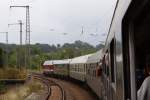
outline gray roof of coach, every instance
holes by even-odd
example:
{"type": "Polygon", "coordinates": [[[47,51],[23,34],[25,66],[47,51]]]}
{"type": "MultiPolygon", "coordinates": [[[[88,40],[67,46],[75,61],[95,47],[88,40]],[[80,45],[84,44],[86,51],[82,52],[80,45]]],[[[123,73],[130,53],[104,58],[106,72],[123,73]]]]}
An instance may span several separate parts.
{"type": "Polygon", "coordinates": [[[92,53],[94,54],[92,55],[88,58],[87,63],[94,63],[99,62],[102,57],[102,50],[97,51],[96,53],[92,53]]]}
{"type": "Polygon", "coordinates": [[[71,64],[84,63],[86,63],[88,59],[92,54],[88,54],[88,55],[81,56],[73,58],[70,63],[71,64]]]}
{"type": "Polygon", "coordinates": [[[71,60],[72,59],[64,59],[62,60],[51,60],[45,61],[43,65],[48,65],[61,64],[69,64],[71,60]]]}
{"type": "Polygon", "coordinates": [[[53,65],[53,60],[48,60],[50,61],[46,61],[42,64],[45,65],[53,65]]]}
{"type": "Polygon", "coordinates": [[[54,59],[53,64],[69,64],[71,60],[72,59],[64,59],[62,60],[55,60],[54,59]]]}

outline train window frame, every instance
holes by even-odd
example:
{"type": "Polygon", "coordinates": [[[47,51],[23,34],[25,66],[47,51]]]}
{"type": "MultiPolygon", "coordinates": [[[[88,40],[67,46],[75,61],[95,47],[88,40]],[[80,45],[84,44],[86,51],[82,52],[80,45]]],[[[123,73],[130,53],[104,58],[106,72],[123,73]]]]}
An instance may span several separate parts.
{"type": "Polygon", "coordinates": [[[84,64],[84,71],[86,74],[86,70],[87,64],[84,64]]]}
{"type": "Polygon", "coordinates": [[[105,57],[106,70],[106,75],[109,80],[110,78],[110,69],[109,56],[109,51],[107,49],[105,57]]]}
{"type": "Polygon", "coordinates": [[[89,67],[90,69],[89,64],[87,64],[87,69],[86,69],[89,76],[90,74],[89,67]]]}
{"type": "MultiPolygon", "coordinates": [[[[141,15],[140,14],[136,17],[138,18],[135,18],[135,22],[133,22],[133,26],[134,30],[133,28],[134,34],[135,36],[136,33],[134,32],[137,32],[136,29],[139,31],[141,29],[143,33],[142,34],[143,37],[145,34],[149,34],[150,30],[146,27],[150,25],[150,20],[149,22],[150,18],[150,14],[149,16],[147,9],[148,11],[150,8],[150,7],[146,8],[146,6],[144,9],[144,6],[141,12],[140,11],[141,15]],[[139,24],[140,22],[140,25],[138,26],[136,26],[138,22],[139,24]],[[141,20],[139,22],[138,21],[140,18],[141,20]],[[144,33],[143,30],[143,26],[144,28],[144,33]],[[144,15],[144,19],[143,17],[144,15]],[[149,30],[146,30],[147,29],[149,30]]],[[[136,43],[139,42],[143,41],[141,40],[142,41],[138,41],[138,37],[137,39],[136,36],[131,37],[135,39],[134,43],[135,41],[134,46],[135,49],[134,54],[136,58],[135,59],[135,69],[137,69],[136,63],[137,61],[137,55],[136,57],[137,53],[136,49],[137,51],[136,47],[137,49],[136,43]]],[[[142,56],[146,55],[145,56],[148,54],[150,54],[150,52],[148,51],[149,52],[143,51],[141,52],[145,55],[142,56]]],[[[148,41],[145,35],[144,43],[145,42],[149,43],[147,42],[149,42],[149,38],[148,41]]],[[[149,50],[149,48],[145,48],[142,44],[142,46],[144,49],[148,49],[149,50]]],[[[136,87],[136,91],[139,91],[137,89],[136,87]]],[[[137,77],[135,77],[136,79],[137,81],[137,77]]],[[[147,35],[148,37],[150,36],[148,35],[147,35]]],[[[144,78],[143,82],[145,80],[144,78]]],[[[141,48],[141,43],[140,46],[141,48]]],[[[148,4],[147,6],[149,6],[148,4]]],[[[135,73],[136,75],[136,72],[135,73]]]]}
{"type": "Polygon", "coordinates": [[[107,73],[106,66],[106,55],[104,55],[103,62],[104,69],[103,73],[104,71],[104,76],[107,77],[107,73]]]}
{"type": "Polygon", "coordinates": [[[102,71],[103,75],[105,75],[105,54],[102,60],[102,71]]]}
{"type": "Polygon", "coordinates": [[[110,45],[110,49],[109,58],[110,64],[110,68],[111,74],[110,72],[111,76],[111,81],[114,86],[116,86],[116,73],[115,75],[116,71],[116,62],[115,64],[116,60],[116,55],[115,57],[116,53],[116,40],[114,35],[114,38],[111,40],[110,45]]]}
{"type": "Polygon", "coordinates": [[[123,20],[123,37],[125,37],[124,41],[129,42],[128,44],[128,48],[130,48],[126,50],[128,50],[128,55],[130,55],[129,62],[130,70],[129,68],[130,72],[130,76],[129,74],[130,77],[129,78],[131,82],[130,83],[131,86],[129,87],[132,87],[129,92],[131,92],[129,96],[128,95],[128,94],[126,95],[130,98],[134,100],[137,99],[137,95],[136,80],[136,72],[135,70],[137,66],[136,65],[137,62],[136,57],[136,53],[137,55],[135,48],[136,50],[135,43],[133,42],[137,42],[132,39],[136,38],[132,35],[134,35],[136,31],[136,27],[137,27],[139,23],[142,24],[143,19],[146,20],[146,18],[146,17],[148,13],[146,10],[150,9],[148,6],[148,5],[150,2],[149,0],[146,0],[142,1],[138,0],[136,1],[132,1],[132,2],[129,9],[128,10],[123,20]],[[139,4],[141,5],[143,6],[139,6],[139,4]],[[143,17],[144,17],[145,17],[144,19],[143,17]],[[126,35],[127,33],[127,37],[126,35]],[[132,68],[131,66],[132,64],[132,68]],[[132,33],[134,34],[131,34],[132,33]]]}
{"type": "Polygon", "coordinates": [[[84,72],[84,64],[82,64],[81,71],[82,72],[84,72]]]}
{"type": "Polygon", "coordinates": [[[93,68],[93,77],[95,77],[95,70],[93,68]]]}
{"type": "Polygon", "coordinates": [[[96,77],[96,69],[94,69],[94,77],[96,77]]]}
{"type": "Polygon", "coordinates": [[[80,72],[79,66],[81,65],[77,64],[77,71],[80,72]]]}
{"type": "Polygon", "coordinates": [[[77,64],[75,64],[75,71],[78,71],[77,66],[77,64]]]}

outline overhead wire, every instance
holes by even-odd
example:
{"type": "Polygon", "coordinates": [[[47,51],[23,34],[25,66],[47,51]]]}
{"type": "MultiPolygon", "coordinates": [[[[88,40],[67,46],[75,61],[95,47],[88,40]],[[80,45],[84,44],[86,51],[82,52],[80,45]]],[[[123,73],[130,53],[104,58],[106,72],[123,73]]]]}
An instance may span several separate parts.
{"type": "Polygon", "coordinates": [[[32,1],[28,0],[30,1],[20,4],[23,5],[29,5],[35,2],[36,1],[38,0],[30,0],[32,1]]]}

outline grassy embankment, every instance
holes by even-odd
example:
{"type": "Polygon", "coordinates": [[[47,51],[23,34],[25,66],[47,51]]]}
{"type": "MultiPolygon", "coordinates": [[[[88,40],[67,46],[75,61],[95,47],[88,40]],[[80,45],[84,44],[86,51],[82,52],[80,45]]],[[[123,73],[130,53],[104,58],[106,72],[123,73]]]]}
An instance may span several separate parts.
{"type": "Polygon", "coordinates": [[[25,70],[19,70],[15,68],[9,68],[5,69],[0,69],[0,94],[2,94],[6,92],[7,91],[7,87],[5,83],[6,80],[25,80],[27,75],[25,70]]]}
{"type": "Polygon", "coordinates": [[[33,79],[33,80],[28,83],[27,83],[23,85],[16,86],[15,88],[7,90],[7,92],[0,95],[0,100],[3,100],[4,97],[6,100],[23,100],[29,97],[31,97],[29,96],[33,94],[31,93],[34,93],[39,94],[39,95],[45,91],[45,87],[44,87],[43,83],[42,83],[39,81],[33,79]]]}
{"type": "Polygon", "coordinates": [[[21,70],[14,68],[8,68],[6,69],[0,69],[0,80],[25,80],[27,75],[27,74],[26,70],[21,70]]]}

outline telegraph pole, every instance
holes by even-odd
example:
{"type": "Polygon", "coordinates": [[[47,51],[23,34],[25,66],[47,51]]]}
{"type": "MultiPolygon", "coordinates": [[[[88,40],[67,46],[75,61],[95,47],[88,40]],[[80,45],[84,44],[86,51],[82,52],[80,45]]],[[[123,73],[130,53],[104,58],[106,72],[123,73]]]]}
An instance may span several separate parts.
{"type": "Polygon", "coordinates": [[[25,39],[26,48],[25,53],[26,51],[25,58],[25,66],[27,69],[27,65],[30,69],[30,19],[29,6],[28,5],[26,6],[10,6],[10,8],[17,7],[22,8],[26,8],[26,41],[25,39]]]}

